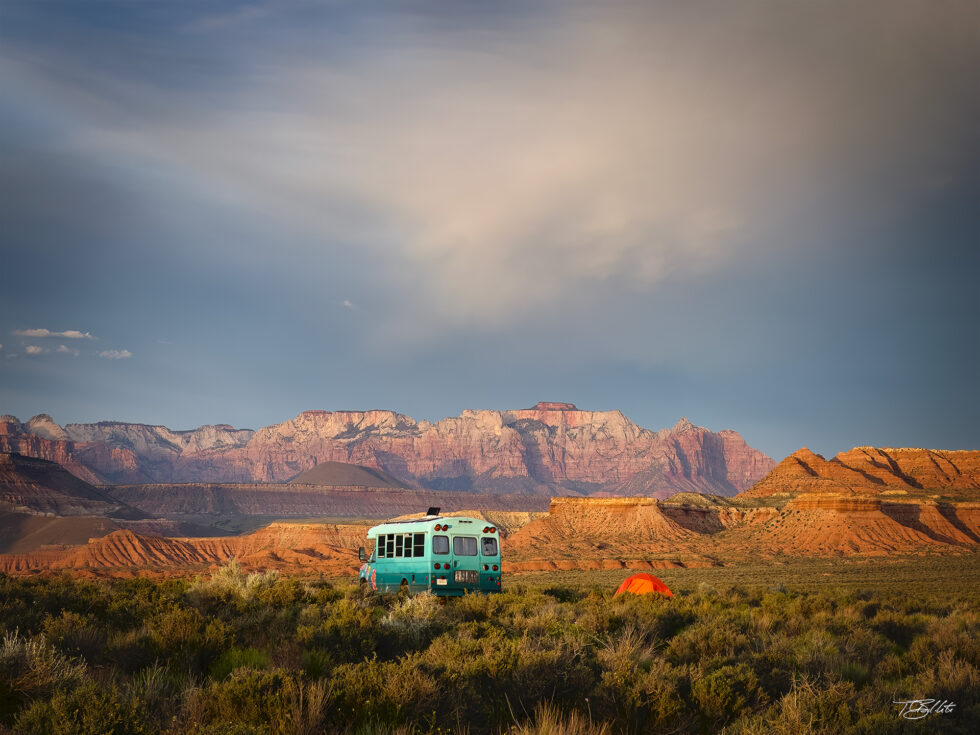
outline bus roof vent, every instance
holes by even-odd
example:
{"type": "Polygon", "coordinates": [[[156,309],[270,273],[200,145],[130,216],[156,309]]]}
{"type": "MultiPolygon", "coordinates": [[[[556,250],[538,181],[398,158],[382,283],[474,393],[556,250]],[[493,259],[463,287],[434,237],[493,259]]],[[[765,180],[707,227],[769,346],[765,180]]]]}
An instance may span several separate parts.
{"type": "Polygon", "coordinates": [[[441,507],[429,507],[426,514],[428,516],[438,516],[441,510],[441,507]]]}

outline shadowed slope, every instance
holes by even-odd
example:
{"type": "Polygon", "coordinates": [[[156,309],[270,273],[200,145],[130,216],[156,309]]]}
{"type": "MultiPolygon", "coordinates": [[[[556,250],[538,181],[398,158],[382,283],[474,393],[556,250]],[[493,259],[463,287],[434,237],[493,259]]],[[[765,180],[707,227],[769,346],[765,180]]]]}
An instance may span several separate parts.
{"type": "Polygon", "coordinates": [[[0,453],[0,504],[12,510],[24,510],[37,513],[51,513],[59,515],[98,515],[123,511],[126,507],[114,498],[72,474],[55,462],[23,456],[16,453],[0,453]]]}
{"type": "Polygon", "coordinates": [[[396,488],[406,488],[406,485],[382,470],[365,466],[340,462],[329,461],[319,463],[312,468],[290,479],[289,484],[304,484],[322,486],[350,486],[396,488]]]}

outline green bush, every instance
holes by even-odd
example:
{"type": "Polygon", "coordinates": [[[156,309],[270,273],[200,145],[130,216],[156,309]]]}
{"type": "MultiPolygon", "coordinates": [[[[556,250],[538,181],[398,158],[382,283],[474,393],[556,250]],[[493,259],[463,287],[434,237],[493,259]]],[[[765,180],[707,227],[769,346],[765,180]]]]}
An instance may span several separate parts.
{"type": "Polygon", "coordinates": [[[140,735],[154,731],[116,689],[93,682],[87,682],[74,689],[56,691],[50,699],[35,701],[20,714],[16,720],[15,729],[20,732],[41,735],[140,735]]]}
{"type": "Polygon", "coordinates": [[[271,735],[293,735],[297,733],[315,733],[321,726],[330,700],[328,688],[321,682],[307,682],[295,673],[283,671],[260,672],[247,669],[237,669],[228,680],[209,683],[203,688],[190,691],[185,702],[184,725],[193,728],[236,725],[257,728],[271,735]]]}
{"type": "Polygon", "coordinates": [[[259,670],[268,669],[269,659],[268,654],[253,648],[231,648],[220,655],[212,664],[210,668],[211,677],[218,680],[228,678],[234,671],[244,668],[259,670]]]}
{"type": "Polygon", "coordinates": [[[761,689],[755,672],[746,664],[740,663],[733,666],[724,666],[693,682],[692,689],[692,696],[697,705],[702,716],[709,722],[716,724],[725,722],[745,714],[747,710],[764,700],[765,696],[761,689]]]}

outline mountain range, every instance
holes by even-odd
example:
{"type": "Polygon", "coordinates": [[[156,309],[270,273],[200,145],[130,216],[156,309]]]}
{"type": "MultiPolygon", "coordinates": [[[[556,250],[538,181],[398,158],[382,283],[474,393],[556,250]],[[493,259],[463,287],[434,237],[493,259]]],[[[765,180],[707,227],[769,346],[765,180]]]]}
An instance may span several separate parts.
{"type": "Polygon", "coordinates": [[[44,413],[22,423],[14,416],[0,416],[0,450],[55,461],[83,480],[97,484],[184,483],[283,483],[326,462],[342,462],[376,469],[407,487],[444,490],[552,494],[626,494],[666,497],[681,490],[731,496],[749,488],[776,466],[772,459],[750,446],[733,430],[713,432],[681,418],[673,427],[654,431],[634,424],[620,411],[585,411],[567,403],[541,403],[532,408],[512,410],[468,410],[437,422],[419,421],[393,411],[305,411],[292,419],[253,431],[220,424],[180,432],[161,426],[109,421],[60,425],[44,413]]]}

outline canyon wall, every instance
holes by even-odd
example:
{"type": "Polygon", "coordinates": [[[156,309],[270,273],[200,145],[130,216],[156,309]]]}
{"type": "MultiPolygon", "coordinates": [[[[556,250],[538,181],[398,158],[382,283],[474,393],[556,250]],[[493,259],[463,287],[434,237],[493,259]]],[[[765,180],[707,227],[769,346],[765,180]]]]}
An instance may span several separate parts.
{"type": "Polygon", "coordinates": [[[162,427],[112,422],[59,426],[44,414],[22,424],[9,415],[0,419],[0,444],[6,435],[19,452],[36,455],[61,453],[69,469],[114,483],[182,482],[283,483],[323,462],[352,463],[384,471],[406,485],[418,488],[500,492],[641,494],[664,497],[680,490],[732,495],[751,486],[775,465],[769,457],[747,445],[736,431],[712,432],[683,419],[671,428],[653,431],[634,424],[619,411],[583,411],[571,404],[541,403],[532,408],[507,411],[473,410],[435,422],[422,421],[391,411],[307,411],[290,420],[251,432],[220,424],[178,433],[162,427]]]}

